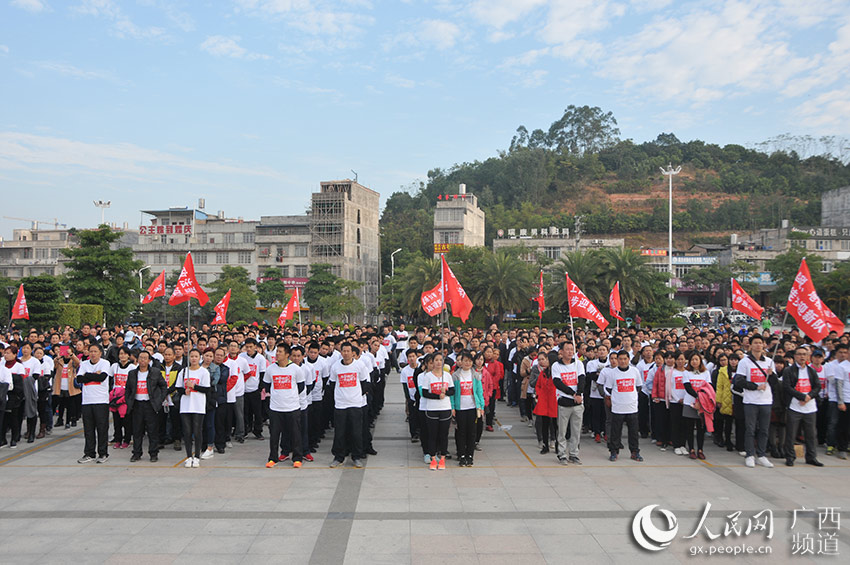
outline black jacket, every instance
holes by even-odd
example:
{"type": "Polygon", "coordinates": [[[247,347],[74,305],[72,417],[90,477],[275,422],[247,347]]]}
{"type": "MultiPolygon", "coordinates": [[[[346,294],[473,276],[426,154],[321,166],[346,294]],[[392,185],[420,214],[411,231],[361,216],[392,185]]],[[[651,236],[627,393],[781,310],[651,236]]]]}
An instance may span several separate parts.
{"type": "Polygon", "coordinates": [[[799,374],[798,368],[795,363],[784,369],[782,375],[782,382],[784,389],[784,399],[788,407],[792,398],[796,398],[797,400],[802,402],[807,394],[812,399],[816,399],[821,387],[819,378],[816,371],[811,367],[806,367],[808,373],[811,389],[809,393],[803,393],[796,390],[799,374]]]}
{"type": "MultiPolygon", "coordinates": [[[[147,380],[147,388],[150,401],[152,407],[157,414],[161,411],[163,402],[166,398],[167,386],[160,369],[151,366],[148,370],[147,380]]],[[[125,400],[128,412],[129,413],[132,409],[135,402],[135,395],[137,391],[138,376],[139,370],[137,368],[129,371],[125,391],[125,400]]]]}

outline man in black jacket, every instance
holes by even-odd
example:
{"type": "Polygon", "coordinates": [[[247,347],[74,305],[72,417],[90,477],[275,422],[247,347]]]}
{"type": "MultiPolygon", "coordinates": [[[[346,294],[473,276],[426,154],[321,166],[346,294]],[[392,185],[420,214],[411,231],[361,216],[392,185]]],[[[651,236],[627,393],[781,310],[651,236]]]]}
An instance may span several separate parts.
{"type": "Polygon", "coordinates": [[[148,435],[148,449],[151,462],[158,461],[159,437],[158,414],[162,409],[162,405],[167,393],[167,385],[160,369],[151,366],[151,355],[146,349],[138,353],[138,368],[129,371],[125,391],[125,400],[128,412],[132,418],[133,432],[133,452],[130,462],[140,461],[142,454],[142,442],[146,431],[148,435]]]}
{"type": "Polygon", "coordinates": [[[782,374],[782,382],[785,392],[785,398],[789,399],[786,412],[786,429],[785,446],[786,466],[793,466],[796,457],[794,443],[798,433],[798,428],[802,426],[805,440],[805,463],[819,467],[824,465],[817,460],[816,453],[816,428],[817,408],[816,399],[820,389],[820,382],[816,371],[808,365],[809,352],[806,348],[798,347],[794,354],[794,363],[785,368],[782,374]]]}

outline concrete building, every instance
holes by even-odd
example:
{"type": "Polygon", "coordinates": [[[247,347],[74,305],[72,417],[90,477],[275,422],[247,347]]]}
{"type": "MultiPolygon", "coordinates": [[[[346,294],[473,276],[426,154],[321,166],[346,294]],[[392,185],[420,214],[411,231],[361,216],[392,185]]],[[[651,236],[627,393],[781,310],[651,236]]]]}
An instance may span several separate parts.
{"type": "Polygon", "coordinates": [[[570,232],[568,228],[561,228],[551,227],[539,229],[508,229],[506,233],[503,229],[497,230],[497,238],[493,240],[493,247],[494,251],[501,249],[520,246],[529,250],[520,257],[527,262],[532,263],[536,262],[538,253],[556,261],[569,252],[578,250],[585,251],[592,249],[607,248],[615,248],[622,249],[625,244],[625,240],[621,238],[591,238],[576,240],[570,238],[570,232]]]}
{"type": "Polygon", "coordinates": [[[839,228],[845,228],[850,227],[850,186],[846,186],[823,193],[822,198],[821,226],[827,226],[839,228]]]}
{"type": "Polygon", "coordinates": [[[372,316],[377,314],[380,278],[379,194],[351,179],[320,183],[320,192],[311,194],[310,245],[309,251],[311,263],[328,263],[332,265],[334,274],[345,279],[363,282],[364,286],[356,292],[368,311],[372,316]]]}
{"type": "Polygon", "coordinates": [[[466,184],[460,184],[457,195],[439,195],[435,210],[433,236],[434,250],[435,254],[446,252],[452,246],[485,246],[485,212],[478,207],[476,195],[466,193],[466,184]]]}
{"type": "Polygon", "coordinates": [[[260,223],[256,227],[256,234],[258,283],[263,282],[266,269],[275,267],[281,271],[283,282],[290,288],[303,288],[309,278],[311,234],[310,225],[311,216],[301,215],[299,216],[261,216],[260,223]]]}

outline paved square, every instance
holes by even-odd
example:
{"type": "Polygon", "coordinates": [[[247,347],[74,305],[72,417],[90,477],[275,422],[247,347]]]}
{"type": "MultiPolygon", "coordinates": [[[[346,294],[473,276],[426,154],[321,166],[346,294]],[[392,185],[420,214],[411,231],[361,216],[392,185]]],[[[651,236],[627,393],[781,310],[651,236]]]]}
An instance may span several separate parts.
{"type": "MultiPolygon", "coordinates": [[[[792,534],[810,538],[816,552],[828,532],[818,529],[818,513],[800,514],[794,531],[790,529],[793,508],[850,507],[850,463],[823,456],[824,468],[805,466],[746,469],[740,456],[708,446],[705,463],[660,452],[647,440],[642,440],[643,464],[624,459],[611,464],[604,447],[583,436],[581,447],[582,466],[560,466],[553,454],[539,455],[533,430],[519,420],[518,413],[499,402],[495,413],[503,429],[485,433],[473,468],[459,468],[453,460],[446,471],[429,471],[422,461],[421,446],[409,442],[400,388],[389,386],[387,404],[373,432],[378,456],[370,457],[364,469],[328,469],[332,432],[322,444],[315,460],[299,470],[283,465],[266,470],[267,441],[248,440],[194,469],[182,468],[183,453],[165,448],[158,463],[129,463],[130,450],[112,450],[107,465],[76,465],[82,450],[82,429],[56,430],[51,438],[21,449],[0,451],[0,475],[3,495],[0,499],[0,562],[5,563],[313,563],[325,564],[484,563],[671,563],[706,558],[689,554],[693,546],[770,546],[772,555],[738,555],[735,562],[787,563],[842,562],[850,552],[850,530],[842,523],[836,534],[838,557],[792,555],[792,534]],[[641,508],[652,503],[674,512],[680,529],[669,548],[654,553],[639,548],[630,534],[634,515],[641,508]],[[722,534],[728,515],[738,510],[743,531],[752,515],[769,508],[774,514],[774,536],[768,541],[762,533],[722,536],[712,543],[702,533],[689,541],[707,502],[711,502],[708,530],[722,534]]],[[[651,520],[658,528],[664,525],[657,511],[651,520]]]]}

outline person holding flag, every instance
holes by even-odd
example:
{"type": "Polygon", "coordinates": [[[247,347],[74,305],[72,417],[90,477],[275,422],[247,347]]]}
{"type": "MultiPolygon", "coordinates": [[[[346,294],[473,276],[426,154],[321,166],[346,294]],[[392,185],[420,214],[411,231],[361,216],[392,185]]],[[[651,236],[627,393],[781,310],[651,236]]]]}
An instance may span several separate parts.
{"type": "Polygon", "coordinates": [[[621,314],[621,304],[619,288],[620,284],[617,280],[611,292],[609,298],[609,312],[611,316],[617,320],[617,328],[619,331],[619,321],[624,321],[621,314]]]}

